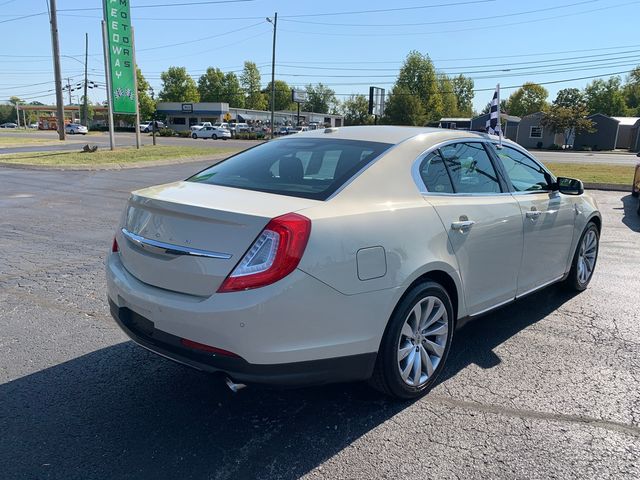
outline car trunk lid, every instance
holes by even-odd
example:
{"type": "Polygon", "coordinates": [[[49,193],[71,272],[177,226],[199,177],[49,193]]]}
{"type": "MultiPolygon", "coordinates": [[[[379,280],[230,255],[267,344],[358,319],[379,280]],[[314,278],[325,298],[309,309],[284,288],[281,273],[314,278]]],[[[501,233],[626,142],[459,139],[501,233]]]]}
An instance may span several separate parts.
{"type": "Polygon", "coordinates": [[[243,256],[270,220],[275,217],[316,205],[319,201],[227,187],[189,182],[177,182],[134,192],[129,200],[123,221],[120,251],[122,261],[126,269],[134,276],[146,284],[177,292],[200,296],[211,296],[243,256]]]}

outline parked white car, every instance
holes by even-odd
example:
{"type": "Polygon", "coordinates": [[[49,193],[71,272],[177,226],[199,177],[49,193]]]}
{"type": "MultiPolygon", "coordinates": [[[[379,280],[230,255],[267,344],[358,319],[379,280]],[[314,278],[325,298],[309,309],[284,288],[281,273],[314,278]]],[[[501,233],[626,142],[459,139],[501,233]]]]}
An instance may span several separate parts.
{"type": "Polygon", "coordinates": [[[78,134],[86,135],[88,133],[88,129],[86,126],[76,123],[72,123],[65,125],[65,133],[73,135],[78,134]]]}
{"type": "Polygon", "coordinates": [[[224,140],[231,138],[231,133],[228,129],[219,127],[210,126],[206,126],[198,130],[193,132],[190,136],[194,139],[202,138],[205,139],[216,139],[220,138],[224,140]]]}
{"type": "MultiPolygon", "coordinates": [[[[153,121],[147,121],[140,124],[139,127],[140,132],[147,133],[152,132],[153,128],[153,121]]],[[[165,128],[165,124],[161,121],[155,121],[156,125],[156,132],[161,129],[165,128]]]]}
{"type": "Polygon", "coordinates": [[[15,123],[9,122],[1,124],[0,123],[0,128],[7,128],[14,129],[18,127],[19,126],[15,123]]]}
{"type": "Polygon", "coordinates": [[[398,398],[415,398],[429,391],[445,365],[457,320],[481,315],[558,281],[578,292],[588,287],[596,265],[602,220],[594,200],[584,192],[580,180],[555,177],[524,148],[508,140],[498,149],[496,137],[472,132],[427,128],[372,126],[323,129],[281,138],[241,152],[185,180],[132,192],[107,261],[108,297],[112,314],[125,333],[145,348],[183,364],[227,376],[230,386],[249,382],[294,385],[368,379],[379,390],[398,398]]]}
{"type": "Polygon", "coordinates": [[[209,122],[200,122],[190,126],[190,130],[193,132],[200,130],[205,127],[211,127],[213,123],[209,122]]]}

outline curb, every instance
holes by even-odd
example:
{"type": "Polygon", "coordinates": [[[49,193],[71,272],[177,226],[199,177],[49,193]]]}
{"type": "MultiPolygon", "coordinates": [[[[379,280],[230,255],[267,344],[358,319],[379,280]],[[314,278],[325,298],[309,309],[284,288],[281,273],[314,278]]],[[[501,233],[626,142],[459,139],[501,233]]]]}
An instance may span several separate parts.
{"type": "Polygon", "coordinates": [[[630,186],[626,185],[617,184],[595,183],[584,183],[584,189],[594,190],[613,191],[630,192],[630,186]]]}

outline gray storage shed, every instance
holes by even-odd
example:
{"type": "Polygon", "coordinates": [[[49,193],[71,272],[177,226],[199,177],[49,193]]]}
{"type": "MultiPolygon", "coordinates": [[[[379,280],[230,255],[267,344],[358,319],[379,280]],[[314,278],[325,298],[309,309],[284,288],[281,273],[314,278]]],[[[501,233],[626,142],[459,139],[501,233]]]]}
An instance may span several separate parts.
{"type": "Polygon", "coordinates": [[[618,132],[619,121],[614,118],[598,113],[586,117],[593,121],[595,130],[593,133],[583,132],[577,134],[574,143],[574,149],[579,150],[585,147],[589,147],[594,150],[613,150],[616,146],[616,140],[618,132]]]}
{"type": "Polygon", "coordinates": [[[640,152],[640,119],[638,119],[638,120],[635,124],[632,129],[632,143],[630,149],[632,151],[636,152],[640,152]]]}
{"type": "MultiPolygon", "coordinates": [[[[537,112],[532,114],[522,117],[519,127],[516,142],[526,148],[547,148],[557,142],[557,136],[549,129],[542,126],[543,112],[537,112]]],[[[563,144],[563,140],[560,140],[559,144],[563,144]]]]}
{"type": "MultiPolygon", "coordinates": [[[[505,129],[503,133],[505,137],[511,140],[516,141],[520,121],[521,121],[520,117],[508,115],[504,113],[501,113],[501,119],[505,121],[505,129]]],[[[486,123],[491,114],[487,113],[471,119],[470,130],[485,132],[486,130],[486,123]]]]}
{"type": "Polygon", "coordinates": [[[630,149],[633,145],[635,139],[634,135],[634,127],[640,119],[639,117],[611,117],[618,121],[618,130],[615,145],[615,149],[630,149]]]}

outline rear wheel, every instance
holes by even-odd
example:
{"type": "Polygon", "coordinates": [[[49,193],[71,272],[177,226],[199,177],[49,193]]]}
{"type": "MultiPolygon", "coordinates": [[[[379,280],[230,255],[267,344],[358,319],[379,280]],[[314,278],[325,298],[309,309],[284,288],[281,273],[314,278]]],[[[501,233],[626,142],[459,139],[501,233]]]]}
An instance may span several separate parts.
{"type": "Polygon", "coordinates": [[[218,138],[216,134],[213,134],[211,138],[214,140],[218,140],[216,139],[218,138]]]}
{"type": "Polygon", "coordinates": [[[433,282],[425,282],[414,287],[399,304],[391,318],[379,350],[374,373],[370,381],[373,387],[388,395],[403,399],[417,398],[427,393],[434,384],[445,363],[449,351],[455,324],[452,304],[448,293],[440,284],[433,282]]]}
{"type": "Polygon", "coordinates": [[[192,139],[197,139],[198,137],[196,133],[192,133],[192,136],[191,134],[192,139]]]}
{"type": "Polygon", "coordinates": [[[597,226],[591,221],[585,229],[579,241],[573,260],[571,270],[565,284],[571,289],[577,291],[582,291],[586,289],[592,277],[596,265],[599,247],[599,234],[597,226]]]}

